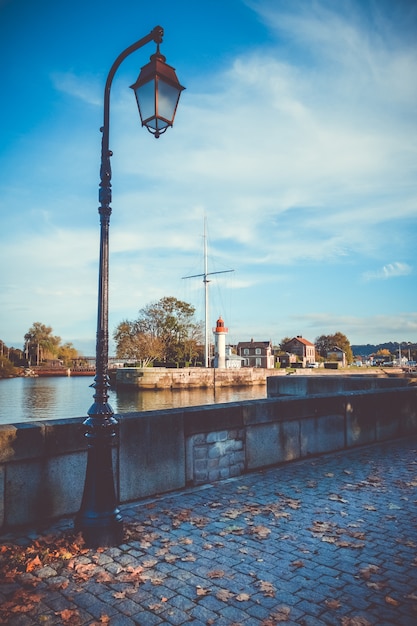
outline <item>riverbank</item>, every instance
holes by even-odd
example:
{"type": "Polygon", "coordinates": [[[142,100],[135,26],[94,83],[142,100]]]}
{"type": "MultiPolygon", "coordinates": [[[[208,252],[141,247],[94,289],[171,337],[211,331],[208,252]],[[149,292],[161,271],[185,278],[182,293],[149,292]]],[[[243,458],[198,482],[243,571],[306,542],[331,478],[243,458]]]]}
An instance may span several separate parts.
{"type": "Polygon", "coordinates": [[[272,377],[293,375],[298,376],[332,376],[337,375],[348,376],[399,377],[408,376],[401,368],[392,368],[388,371],[382,368],[362,368],[354,367],[339,369],[313,368],[309,369],[284,369],[244,368],[236,369],[198,368],[142,368],[128,367],[110,371],[111,384],[118,388],[132,388],[140,390],[185,389],[207,389],[227,387],[240,387],[265,385],[268,378],[272,377]]]}

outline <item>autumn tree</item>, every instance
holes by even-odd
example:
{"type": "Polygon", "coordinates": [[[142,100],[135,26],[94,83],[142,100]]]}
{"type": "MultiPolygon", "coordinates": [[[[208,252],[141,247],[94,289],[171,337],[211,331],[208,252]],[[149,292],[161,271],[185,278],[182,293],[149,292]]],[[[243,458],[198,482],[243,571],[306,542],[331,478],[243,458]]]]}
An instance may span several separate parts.
{"type": "Polygon", "coordinates": [[[78,357],[78,352],[69,341],[61,346],[61,338],[52,334],[52,327],[43,324],[39,322],[35,322],[24,336],[25,343],[24,348],[27,363],[39,365],[43,361],[47,359],[61,359],[65,365],[70,366],[73,360],[78,357]]]}
{"type": "Polygon", "coordinates": [[[279,351],[280,349],[283,353],[285,351],[284,349],[285,345],[291,341],[292,337],[283,337],[285,338],[281,339],[279,346],[279,351]]]}
{"type": "Polygon", "coordinates": [[[163,357],[163,345],[159,338],[149,333],[147,334],[140,330],[136,321],[131,321],[125,320],[119,324],[113,336],[116,343],[116,354],[117,358],[125,360],[132,360],[139,363],[141,367],[145,367],[155,360],[163,357]]]}
{"type": "Polygon", "coordinates": [[[57,358],[63,362],[63,364],[69,367],[72,365],[73,361],[79,357],[78,351],[74,347],[72,343],[68,342],[64,344],[59,346],[58,347],[57,354],[57,358]]]}
{"type": "Polygon", "coordinates": [[[125,320],[119,324],[113,335],[116,342],[116,351],[118,358],[131,358],[146,363],[158,359],[177,362],[185,360],[191,360],[196,354],[197,345],[202,339],[201,325],[194,321],[195,308],[191,305],[172,297],[164,297],[158,301],[150,304],[139,311],[139,317],[133,321],[125,320]]]}
{"type": "Polygon", "coordinates": [[[339,348],[345,352],[347,363],[351,363],[353,360],[353,355],[349,340],[347,338],[342,332],[337,332],[332,335],[322,335],[316,338],[315,342],[315,346],[316,350],[321,357],[325,359],[327,358],[327,353],[335,347],[339,348]]]}
{"type": "Polygon", "coordinates": [[[13,365],[13,364],[7,357],[0,354],[0,379],[3,378],[9,378],[15,376],[17,371],[18,371],[13,365]]]}
{"type": "Polygon", "coordinates": [[[53,358],[57,356],[58,350],[61,340],[61,338],[52,334],[52,327],[43,324],[39,322],[35,322],[24,336],[26,357],[29,363],[38,365],[47,358],[53,358]]]}

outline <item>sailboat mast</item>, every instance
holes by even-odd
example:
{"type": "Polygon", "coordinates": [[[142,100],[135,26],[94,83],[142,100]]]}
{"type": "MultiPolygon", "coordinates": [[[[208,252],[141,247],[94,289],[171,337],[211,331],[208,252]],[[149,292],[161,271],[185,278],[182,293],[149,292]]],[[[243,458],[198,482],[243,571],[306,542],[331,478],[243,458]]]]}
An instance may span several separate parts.
{"type": "Polygon", "coordinates": [[[205,292],[205,322],[204,337],[205,341],[204,350],[204,364],[206,368],[209,367],[209,352],[210,348],[209,333],[209,310],[208,287],[209,280],[207,276],[217,274],[233,272],[233,269],[213,272],[208,272],[207,236],[206,219],[204,217],[204,233],[203,237],[204,241],[204,273],[202,274],[187,276],[183,277],[183,279],[198,277],[203,277],[204,288],[205,292]]]}
{"type": "Polygon", "coordinates": [[[208,291],[208,286],[209,280],[207,279],[208,271],[207,241],[206,226],[206,217],[204,220],[204,277],[203,279],[205,291],[205,356],[205,368],[209,367],[209,333],[208,326],[209,314],[208,291]]]}

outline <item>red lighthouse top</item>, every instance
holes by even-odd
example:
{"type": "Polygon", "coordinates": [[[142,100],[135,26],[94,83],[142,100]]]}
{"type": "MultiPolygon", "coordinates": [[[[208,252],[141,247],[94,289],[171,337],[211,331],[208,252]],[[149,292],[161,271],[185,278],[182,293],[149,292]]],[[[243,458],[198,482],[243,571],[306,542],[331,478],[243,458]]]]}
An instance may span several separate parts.
{"type": "Polygon", "coordinates": [[[219,333],[226,333],[228,332],[228,328],[224,326],[224,322],[221,316],[220,316],[217,321],[216,323],[216,327],[214,332],[219,333]]]}

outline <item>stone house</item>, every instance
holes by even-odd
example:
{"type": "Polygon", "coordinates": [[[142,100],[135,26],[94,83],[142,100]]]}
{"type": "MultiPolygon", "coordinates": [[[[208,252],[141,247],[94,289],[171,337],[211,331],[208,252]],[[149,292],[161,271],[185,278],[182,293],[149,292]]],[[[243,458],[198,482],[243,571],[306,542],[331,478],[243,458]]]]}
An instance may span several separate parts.
{"type": "Polygon", "coordinates": [[[313,343],[304,338],[300,334],[290,340],[282,346],[281,345],[282,350],[290,355],[296,356],[298,361],[302,363],[304,368],[309,363],[315,363],[315,347],[313,343]]]}
{"type": "Polygon", "coordinates": [[[274,369],[274,353],[271,340],[267,341],[254,341],[252,338],[250,342],[239,342],[237,346],[237,353],[242,359],[242,363],[243,367],[255,367],[269,369],[274,369]]]}
{"type": "Polygon", "coordinates": [[[328,361],[337,362],[341,367],[345,367],[346,365],[346,353],[340,348],[336,346],[327,352],[327,359],[328,361]]]}

